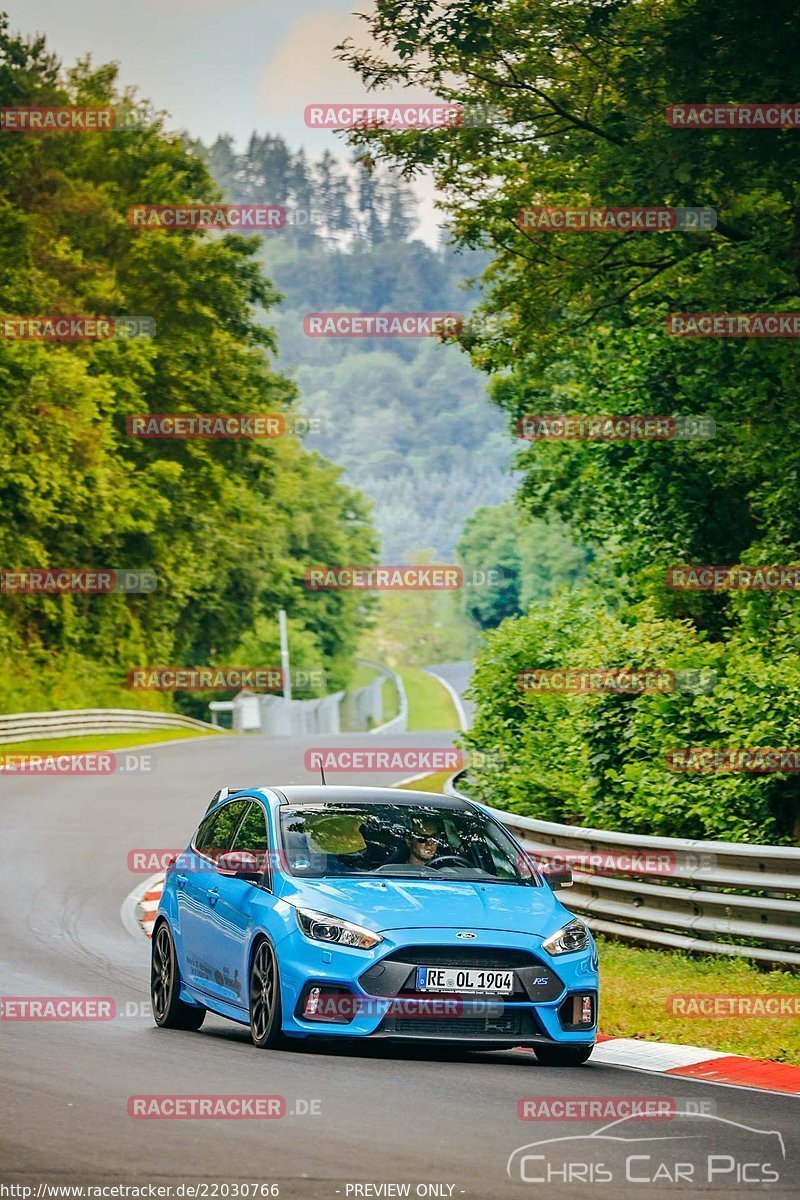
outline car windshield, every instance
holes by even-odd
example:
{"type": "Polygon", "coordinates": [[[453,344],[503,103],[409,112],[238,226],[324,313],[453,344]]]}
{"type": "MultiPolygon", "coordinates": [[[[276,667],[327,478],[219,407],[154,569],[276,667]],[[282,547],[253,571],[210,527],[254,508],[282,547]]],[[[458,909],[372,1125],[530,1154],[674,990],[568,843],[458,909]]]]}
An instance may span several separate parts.
{"type": "Polygon", "coordinates": [[[364,875],[435,880],[443,878],[502,883],[536,883],[535,875],[514,843],[500,826],[478,811],[469,808],[425,805],[346,802],[299,805],[279,810],[284,862],[291,875],[314,878],[364,875]]]}

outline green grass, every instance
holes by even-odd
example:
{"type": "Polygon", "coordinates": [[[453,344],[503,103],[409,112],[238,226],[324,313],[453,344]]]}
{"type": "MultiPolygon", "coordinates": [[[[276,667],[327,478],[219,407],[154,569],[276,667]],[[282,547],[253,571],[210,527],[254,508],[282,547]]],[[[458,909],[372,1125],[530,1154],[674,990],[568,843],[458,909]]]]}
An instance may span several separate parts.
{"type": "MultiPolygon", "coordinates": [[[[603,1034],[696,1045],[732,1054],[741,1054],[800,1065],[800,1021],[795,1017],[695,1017],[667,1012],[667,997],[677,994],[759,995],[782,994],[800,995],[800,973],[763,970],[742,959],[688,956],[679,952],[636,948],[598,937],[601,979],[600,1024],[603,1034]]],[[[564,903],[569,906],[568,893],[564,893],[564,903]]]]}
{"type": "Polygon", "coordinates": [[[204,731],[191,729],[171,728],[162,728],[102,735],[63,736],[24,741],[0,745],[0,755],[23,753],[60,753],[113,750],[165,741],[180,740],[207,735],[204,731]]]}
{"type": "Polygon", "coordinates": [[[362,663],[357,663],[348,686],[348,690],[355,691],[368,685],[375,677],[378,672],[374,668],[362,663]]]}
{"type": "Polygon", "coordinates": [[[442,793],[445,781],[453,774],[450,770],[431,774],[415,782],[405,783],[398,785],[402,790],[415,790],[438,793],[442,793]]]}
{"type": "Polygon", "coordinates": [[[437,679],[417,668],[408,668],[397,671],[404,684],[408,698],[409,712],[408,731],[432,731],[439,730],[458,731],[460,727],[456,710],[450,695],[437,679]]]}
{"type": "Polygon", "coordinates": [[[399,699],[394,682],[390,678],[385,678],[382,687],[382,706],[383,722],[388,722],[397,716],[399,712],[399,699]]]}

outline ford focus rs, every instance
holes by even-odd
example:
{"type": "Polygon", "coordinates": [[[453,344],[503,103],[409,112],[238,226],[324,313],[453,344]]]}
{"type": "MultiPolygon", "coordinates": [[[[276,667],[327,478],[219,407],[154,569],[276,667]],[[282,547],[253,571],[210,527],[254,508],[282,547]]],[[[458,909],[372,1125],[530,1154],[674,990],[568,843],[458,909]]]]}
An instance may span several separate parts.
{"type": "Polygon", "coordinates": [[[589,1059],[596,1035],[598,994],[597,953],[587,926],[561,905],[555,890],[572,882],[568,872],[541,874],[522,848],[486,808],[462,798],[380,788],[297,786],[219,792],[185,851],[170,865],[152,932],[151,992],[155,1021],[161,1027],[198,1030],[208,1010],[249,1026],[254,1045],[266,1049],[308,1036],[458,1042],[477,1050],[529,1046],[546,1065],[577,1065],[589,1059]]]}

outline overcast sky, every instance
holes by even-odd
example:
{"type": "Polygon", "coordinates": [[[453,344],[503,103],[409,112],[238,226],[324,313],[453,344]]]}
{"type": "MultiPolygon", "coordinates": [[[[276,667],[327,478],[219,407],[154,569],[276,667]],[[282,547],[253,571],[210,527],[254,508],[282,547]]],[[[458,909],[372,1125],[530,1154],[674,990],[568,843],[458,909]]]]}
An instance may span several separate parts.
{"type": "MultiPolygon", "coordinates": [[[[169,125],[211,142],[219,133],[231,133],[241,146],[252,132],[282,134],[293,148],[303,145],[315,156],[327,146],[339,156],[347,153],[341,137],[333,132],[307,130],[303,117],[305,105],[319,101],[346,102],[362,100],[367,95],[355,74],[334,58],[333,47],[349,33],[365,42],[367,29],[354,13],[370,11],[371,0],[67,0],[0,0],[0,8],[8,11],[13,32],[46,34],[49,46],[67,67],[88,52],[96,63],[118,61],[122,85],[135,84],[142,95],[170,114],[169,125]]],[[[433,239],[435,220],[430,187],[420,187],[424,236],[433,239]]],[[[418,93],[405,93],[404,99],[419,99],[418,93]]]]}

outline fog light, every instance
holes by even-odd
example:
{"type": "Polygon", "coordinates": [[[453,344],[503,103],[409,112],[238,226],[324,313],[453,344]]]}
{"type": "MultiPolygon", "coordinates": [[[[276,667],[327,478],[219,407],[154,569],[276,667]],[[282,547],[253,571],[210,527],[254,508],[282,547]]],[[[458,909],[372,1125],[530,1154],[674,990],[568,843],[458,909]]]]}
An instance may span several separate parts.
{"type": "Polygon", "coordinates": [[[591,1026],[594,1022],[594,1007],[592,995],[587,994],[574,996],[572,1002],[572,1025],[591,1026]]]}
{"type": "Polygon", "coordinates": [[[360,999],[346,988],[313,986],[308,989],[302,1012],[303,1018],[320,1023],[347,1024],[353,1020],[360,1010],[360,999]]]}
{"type": "Polygon", "coordinates": [[[309,991],[306,999],[303,1016],[308,1017],[314,1017],[318,1011],[321,992],[320,987],[312,987],[309,991]]]}

